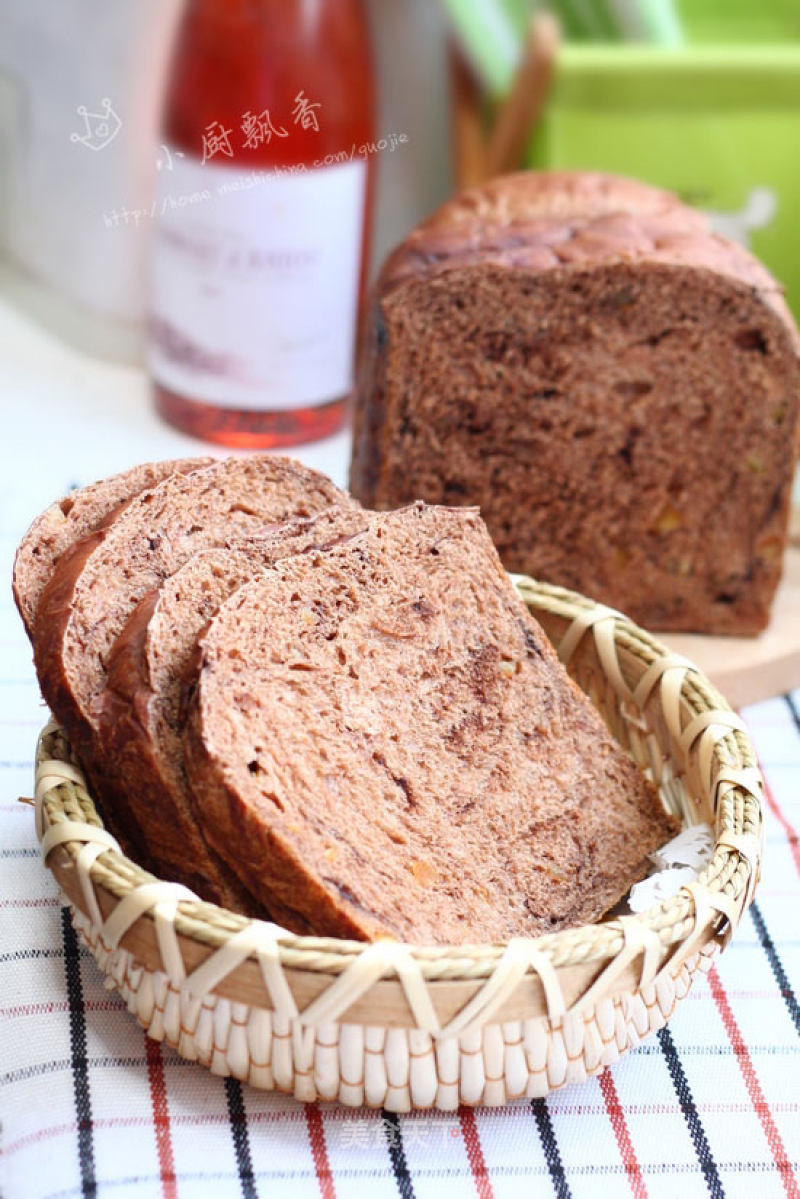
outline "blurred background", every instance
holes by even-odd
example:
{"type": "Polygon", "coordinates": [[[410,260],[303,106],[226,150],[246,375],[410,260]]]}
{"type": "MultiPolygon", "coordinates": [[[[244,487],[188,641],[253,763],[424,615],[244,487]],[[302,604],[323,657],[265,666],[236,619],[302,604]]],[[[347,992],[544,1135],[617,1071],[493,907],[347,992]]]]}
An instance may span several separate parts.
{"type": "MultiPolygon", "coordinates": [[[[0,0],[0,234],[3,262],[2,292],[73,343],[110,359],[132,363],[143,361],[147,287],[147,256],[153,221],[121,213],[147,212],[165,164],[159,121],[169,55],[185,3],[173,0],[0,0]],[[71,136],[87,132],[79,107],[101,111],[106,97],[123,123],[112,143],[94,153],[71,136]],[[103,221],[118,212],[116,224],[103,221]]],[[[407,142],[376,154],[378,180],[370,261],[377,264],[391,245],[452,191],[446,44],[448,19],[443,6],[431,0],[370,0],[366,6],[374,47],[378,108],[375,126],[382,134],[406,134],[407,142]]]]}
{"type": "MultiPolygon", "coordinates": [[[[160,104],[171,45],[183,0],[3,0],[0,10],[0,232],[3,260],[3,290],[71,340],[107,357],[136,362],[143,353],[147,244],[152,222],[132,216],[110,225],[104,216],[147,211],[157,179],[160,104]],[[113,142],[95,154],[71,137],[86,131],[79,109],[101,109],[106,97],[123,123],[113,142]]],[[[698,205],[719,210],[725,226],[750,242],[795,292],[800,292],[800,234],[793,238],[800,187],[800,5],[792,0],[685,0],[681,3],[574,0],[555,6],[564,33],[552,89],[519,162],[538,166],[598,168],[629,174],[673,188],[698,205]]],[[[368,14],[375,47],[379,134],[406,134],[407,143],[379,154],[371,264],[452,191],[457,176],[450,44],[453,32],[471,75],[462,105],[496,109],[512,85],[534,3],[522,0],[368,0],[368,14]]]]}
{"type": "MultiPolygon", "coordinates": [[[[237,37],[248,46],[250,79],[268,80],[259,95],[232,92],[228,112],[243,104],[251,121],[271,113],[263,99],[280,64],[303,61],[305,102],[326,92],[318,115],[336,144],[350,145],[349,129],[360,128],[367,189],[358,199],[365,260],[360,296],[391,246],[458,187],[519,166],[607,169],[670,188],[711,214],[719,230],[751,247],[784,283],[795,312],[800,312],[800,234],[795,216],[800,200],[800,3],[779,0],[568,0],[546,5],[529,0],[368,0],[362,6],[370,53],[357,69],[326,49],[339,0],[281,0],[281,17],[267,0],[0,0],[0,339],[9,346],[6,373],[15,380],[14,354],[23,344],[42,371],[48,355],[74,351],[73,365],[113,364],[139,375],[102,376],[103,388],[119,386],[119,411],[152,406],[145,367],[169,393],[189,357],[204,354],[197,338],[169,327],[154,360],[148,349],[154,317],[153,282],[191,310],[193,280],[177,260],[175,229],[197,217],[160,209],[166,178],[175,185],[192,155],[214,170],[263,168],[292,160],[277,115],[271,130],[261,123],[256,157],[213,143],[212,128],[233,138],[218,80],[237,37]],[[361,107],[347,114],[336,99],[339,84],[361,107]],[[209,79],[216,82],[217,124],[208,105],[209,79]],[[291,29],[306,38],[302,52],[289,35],[291,29]],[[195,113],[195,127],[187,132],[187,111],[195,113]]],[[[333,404],[328,424],[295,424],[280,445],[333,433],[343,409],[333,404]]],[[[213,422],[197,425],[161,399],[158,410],[185,432],[209,434],[213,422]]],[[[317,204],[317,228],[338,240],[328,201],[317,204]]],[[[339,403],[342,396],[299,394],[294,407],[339,403]]],[[[189,401],[216,402],[208,380],[189,401]]],[[[230,311],[246,302],[230,288],[224,299],[230,311]]],[[[270,252],[283,244],[276,219],[270,252]]],[[[228,445],[271,444],[241,437],[228,445]]],[[[1,403],[19,405],[6,387],[1,403]]],[[[65,358],[53,372],[63,380],[65,358]]]]}

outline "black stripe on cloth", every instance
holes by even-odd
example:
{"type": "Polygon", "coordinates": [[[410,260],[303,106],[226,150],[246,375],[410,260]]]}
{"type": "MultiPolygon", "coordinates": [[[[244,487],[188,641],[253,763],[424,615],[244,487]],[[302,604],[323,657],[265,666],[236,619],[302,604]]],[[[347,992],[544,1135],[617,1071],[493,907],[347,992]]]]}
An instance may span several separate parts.
{"type": "Polygon", "coordinates": [[[547,1167],[557,1199],[571,1199],[571,1191],[566,1178],[558,1144],[546,1100],[540,1097],[532,1100],[531,1104],[547,1167]]]}
{"type": "Polygon", "coordinates": [[[689,1083],[668,1027],[663,1027],[657,1034],[675,1092],[692,1141],[699,1166],[705,1179],[709,1194],[715,1199],[724,1199],[724,1190],[722,1186],[717,1166],[710,1148],[705,1130],[698,1112],[689,1083]]]}
{"type": "Polygon", "coordinates": [[[383,1109],[381,1115],[384,1134],[386,1138],[388,1151],[394,1177],[401,1199],[415,1199],[415,1194],[405,1152],[398,1115],[383,1109]]]}
{"type": "Polygon", "coordinates": [[[244,1199],[259,1199],[253,1169],[247,1120],[241,1084],[235,1079],[228,1077],[224,1083],[232,1138],[234,1147],[239,1182],[244,1199]]]}
{"type": "MultiPolygon", "coordinates": [[[[64,956],[64,951],[62,947],[48,948],[42,948],[22,949],[0,954],[0,964],[16,961],[51,958],[60,958],[64,956]]],[[[81,946],[80,953],[81,958],[88,958],[88,951],[81,946]]]]}
{"type": "Polygon", "coordinates": [[[797,730],[798,734],[800,734],[800,714],[791,694],[787,693],[784,697],[794,724],[797,730]]]}
{"type": "Polygon", "coordinates": [[[80,950],[77,936],[71,922],[69,909],[64,907],[61,913],[66,983],[69,1006],[70,1043],[74,1097],[77,1119],[78,1159],[81,1182],[81,1192],[84,1197],[94,1197],[97,1193],[90,1086],[87,1056],[87,1040],[82,981],[80,971],[80,950]]]}
{"type": "Polygon", "coordinates": [[[767,929],[764,919],[757,902],[753,901],[750,908],[750,913],[754,923],[760,943],[763,948],[797,1033],[800,1037],[800,1005],[790,983],[774,943],[767,929]]]}

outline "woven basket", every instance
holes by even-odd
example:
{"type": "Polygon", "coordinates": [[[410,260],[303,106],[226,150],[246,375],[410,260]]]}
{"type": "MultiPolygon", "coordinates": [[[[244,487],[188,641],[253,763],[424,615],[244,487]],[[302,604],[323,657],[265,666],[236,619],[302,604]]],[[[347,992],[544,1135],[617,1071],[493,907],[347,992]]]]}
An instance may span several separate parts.
{"type": "Polygon", "coordinates": [[[384,940],[375,944],[298,936],[199,901],[181,885],[158,881],[125,858],[100,821],[64,734],[52,723],[42,733],[37,756],[36,819],[43,856],[70,904],[76,930],[148,1034],[221,1075],[230,1074],[257,1087],[288,1092],[305,1101],[320,1099],[406,1111],[415,1108],[455,1109],[460,1103],[498,1105],[586,1079],[660,1027],[730,935],[753,896],[760,869],[762,834],[762,780],[743,723],[692,664],[672,654],[618,613],[564,590],[517,577],[514,584],[618,739],[659,787],[664,802],[685,825],[709,821],[717,834],[712,860],[696,881],[645,913],[498,946],[418,947],[384,940]]]}

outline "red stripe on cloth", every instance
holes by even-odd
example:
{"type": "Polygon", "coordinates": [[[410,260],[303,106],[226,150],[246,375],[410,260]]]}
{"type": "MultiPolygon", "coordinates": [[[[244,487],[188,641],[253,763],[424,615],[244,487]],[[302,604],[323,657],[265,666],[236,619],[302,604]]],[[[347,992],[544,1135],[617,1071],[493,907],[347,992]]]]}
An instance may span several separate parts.
{"type": "MultiPolygon", "coordinates": [[[[50,1126],[26,1135],[3,1147],[3,1156],[28,1149],[30,1146],[65,1135],[73,1135],[79,1128],[77,1120],[71,1122],[50,1126]]],[[[216,1127],[229,1124],[229,1114],[201,1113],[194,1111],[184,1116],[176,1115],[171,1118],[171,1125],[195,1128],[201,1126],[216,1127]]],[[[95,1129],[126,1129],[146,1127],[152,1125],[152,1117],[148,1112],[148,1116],[128,1116],[117,1118],[94,1118],[91,1125],[95,1129]]],[[[297,1115],[286,1111],[275,1112],[255,1112],[249,1115],[248,1124],[271,1124],[290,1123],[303,1118],[302,1114],[297,1115]]]]}
{"type": "Polygon", "coordinates": [[[148,1077],[159,1170],[164,1199],[177,1199],[177,1190],[169,1111],[166,1089],[164,1066],[160,1044],[145,1034],[145,1038],[148,1077]]]}
{"type": "Polygon", "coordinates": [[[482,1148],[474,1110],[469,1107],[461,1106],[458,1113],[463,1139],[475,1186],[480,1199],[494,1199],[493,1189],[490,1181],[482,1148]]]}
{"type": "Polygon", "coordinates": [[[616,1139],[627,1178],[635,1199],[647,1199],[647,1192],[638,1161],[632,1142],[626,1120],[610,1070],[606,1068],[598,1079],[606,1110],[616,1139]]]}
{"type": "Polygon", "coordinates": [[[336,1193],[333,1181],[327,1149],[322,1117],[319,1107],[315,1104],[305,1104],[305,1112],[309,1138],[315,1169],[320,1190],[323,1199],[336,1199],[336,1193]]]}
{"type": "Polygon", "coordinates": [[[712,967],[708,974],[711,991],[722,1020],[727,1035],[739,1065],[753,1108],[761,1123],[776,1166],[780,1174],[788,1199],[800,1199],[800,1193],[792,1166],[758,1078],[751,1056],[744,1041],[716,967],[712,967]]]}

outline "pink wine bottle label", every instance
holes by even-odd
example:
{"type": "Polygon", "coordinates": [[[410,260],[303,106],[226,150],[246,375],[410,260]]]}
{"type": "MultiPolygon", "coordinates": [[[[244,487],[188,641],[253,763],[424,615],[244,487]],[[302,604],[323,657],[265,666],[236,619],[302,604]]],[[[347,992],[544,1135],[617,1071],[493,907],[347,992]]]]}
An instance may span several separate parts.
{"type": "Polygon", "coordinates": [[[154,235],[149,364],[155,381],[167,390],[197,401],[240,410],[287,410],[324,404],[348,394],[351,386],[365,202],[366,168],[364,161],[350,161],[323,168],[284,168],[271,171],[242,170],[175,155],[170,170],[161,174],[154,235]]]}

